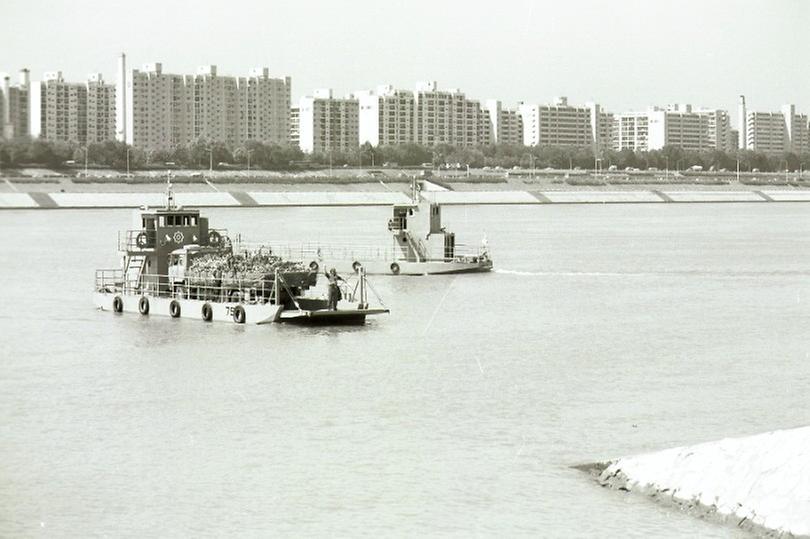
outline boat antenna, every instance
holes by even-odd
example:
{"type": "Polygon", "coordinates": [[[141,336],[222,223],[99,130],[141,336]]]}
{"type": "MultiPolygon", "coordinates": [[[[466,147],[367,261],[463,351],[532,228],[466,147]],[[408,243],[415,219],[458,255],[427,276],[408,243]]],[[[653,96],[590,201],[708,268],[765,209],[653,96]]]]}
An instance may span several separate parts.
{"type": "Polygon", "coordinates": [[[172,187],[172,183],[171,178],[172,180],[171,170],[167,170],[167,187],[166,196],[167,198],[166,209],[170,210],[175,209],[174,199],[174,195],[172,187]]]}

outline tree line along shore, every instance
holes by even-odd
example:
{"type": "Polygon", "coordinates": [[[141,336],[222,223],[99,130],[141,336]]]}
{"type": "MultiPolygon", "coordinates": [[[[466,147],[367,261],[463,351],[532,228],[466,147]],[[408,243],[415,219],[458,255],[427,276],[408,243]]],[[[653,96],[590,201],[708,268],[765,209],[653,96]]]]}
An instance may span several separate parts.
{"type": "Polygon", "coordinates": [[[221,143],[212,143],[202,140],[170,150],[143,150],[118,142],[111,141],[83,146],[25,138],[0,141],[0,173],[10,174],[9,169],[37,166],[58,170],[93,168],[107,168],[122,171],[164,170],[168,167],[196,170],[259,170],[295,172],[316,169],[344,167],[428,168],[437,167],[484,170],[498,169],[565,170],[573,171],[586,170],[636,172],[645,171],[652,172],[700,170],[722,173],[739,171],[746,173],[802,172],[810,169],[810,153],[797,154],[788,152],[775,155],[745,150],[728,153],[718,151],[702,152],[686,151],[676,146],[668,146],[658,151],[604,150],[595,155],[591,148],[511,145],[501,144],[473,147],[461,147],[442,144],[430,147],[413,144],[374,147],[368,144],[347,152],[305,154],[296,147],[250,141],[242,146],[233,148],[221,143]]]}

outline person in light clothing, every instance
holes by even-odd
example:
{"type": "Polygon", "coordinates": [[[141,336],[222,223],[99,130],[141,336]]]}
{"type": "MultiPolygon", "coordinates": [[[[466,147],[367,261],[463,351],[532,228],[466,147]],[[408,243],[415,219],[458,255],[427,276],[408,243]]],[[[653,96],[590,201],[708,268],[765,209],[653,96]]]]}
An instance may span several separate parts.
{"type": "Polygon", "coordinates": [[[329,282],[328,297],[328,309],[332,311],[336,311],[338,302],[342,297],[338,281],[345,281],[337,273],[335,268],[332,268],[325,274],[329,282]]]}

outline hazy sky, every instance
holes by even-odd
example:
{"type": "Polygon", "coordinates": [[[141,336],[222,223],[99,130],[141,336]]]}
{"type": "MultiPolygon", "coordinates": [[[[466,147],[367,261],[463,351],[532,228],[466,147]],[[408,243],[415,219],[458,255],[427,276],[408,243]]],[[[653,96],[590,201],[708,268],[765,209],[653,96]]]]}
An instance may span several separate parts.
{"type": "Polygon", "coordinates": [[[546,102],[565,94],[573,104],[595,99],[613,112],[675,102],[726,108],[736,117],[737,95],[744,93],[752,110],[777,110],[782,103],[796,103],[802,111],[810,114],[810,0],[721,1],[665,0],[452,1],[424,0],[289,1],[269,0],[70,0],[2,0],[0,7],[0,70],[15,74],[20,67],[30,67],[34,81],[45,71],[61,70],[68,80],[83,81],[88,73],[101,72],[112,82],[118,53],[125,50],[131,68],[159,60],[167,73],[192,73],[198,65],[217,64],[220,74],[243,75],[253,66],[267,66],[274,75],[293,77],[293,100],[317,87],[333,87],[338,95],[387,83],[411,90],[417,80],[437,80],[441,88],[459,88],[476,99],[499,98],[511,107],[517,101],[546,102]]]}

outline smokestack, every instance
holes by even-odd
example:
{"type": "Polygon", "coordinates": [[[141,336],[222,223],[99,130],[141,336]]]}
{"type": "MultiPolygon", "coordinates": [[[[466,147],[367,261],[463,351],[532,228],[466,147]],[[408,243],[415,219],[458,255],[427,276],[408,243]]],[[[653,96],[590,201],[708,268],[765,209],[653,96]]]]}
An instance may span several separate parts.
{"type": "Polygon", "coordinates": [[[127,141],[127,110],[126,87],[127,83],[126,64],[126,54],[122,52],[119,57],[115,96],[116,102],[116,140],[127,143],[132,141],[127,141]]]}
{"type": "Polygon", "coordinates": [[[740,128],[739,129],[739,149],[747,149],[747,112],[745,99],[745,95],[739,95],[739,101],[738,112],[740,128]]]}

